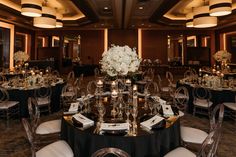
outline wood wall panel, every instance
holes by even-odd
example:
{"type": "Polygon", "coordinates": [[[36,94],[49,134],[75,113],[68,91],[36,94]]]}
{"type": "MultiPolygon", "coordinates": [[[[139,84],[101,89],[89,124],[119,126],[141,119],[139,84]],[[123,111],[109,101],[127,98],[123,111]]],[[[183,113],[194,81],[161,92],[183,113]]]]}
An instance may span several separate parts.
{"type": "Polygon", "coordinates": [[[134,48],[134,46],[137,50],[138,46],[138,31],[136,30],[109,30],[108,33],[108,47],[112,46],[110,45],[112,44],[122,46],[127,45],[132,48],[134,48]]]}
{"type": "Polygon", "coordinates": [[[167,57],[168,59],[167,48],[168,45],[167,40],[167,35],[166,33],[162,31],[150,30],[142,30],[142,58],[145,59],[150,59],[154,61],[155,59],[159,59],[161,60],[163,64],[167,64],[167,57]]]}
{"type": "Polygon", "coordinates": [[[104,50],[104,30],[62,30],[64,31],[56,30],[53,30],[49,31],[39,31],[37,32],[39,36],[53,36],[51,35],[60,36],[76,36],[80,35],[81,39],[81,49],[80,58],[83,64],[99,64],[102,54],[104,50]]]}

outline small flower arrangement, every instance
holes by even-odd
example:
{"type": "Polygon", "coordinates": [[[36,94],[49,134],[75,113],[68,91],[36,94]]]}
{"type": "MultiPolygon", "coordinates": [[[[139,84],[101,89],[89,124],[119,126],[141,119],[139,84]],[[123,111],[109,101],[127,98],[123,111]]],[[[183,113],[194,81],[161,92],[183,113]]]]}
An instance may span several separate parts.
{"type": "Polygon", "coordinates": [[[217,51],[213,56],[216,61],[221,62],[223,61],[226,62],[231,60],[231,53],[230,53],[225,50],[219,50],[221,51],[217,51]]]}
{"type": "Polygon", "coordinates": [[[28,60],[29,59],[29,55],[26,53],[22,51],[17,51],[16,53],[15,51],[13,58],[16,62],[20,61],[24,62],[28,60]]]}
{"type": "Polygon", "coordinates": [[[138,57],[135,49],[132,49],[128,46],[118,46],[112,45],[110,49],[109,47],[109,50],[104,52],[102,56],[102,60],[100,61],[101,67],[103,72],[106,72],[109,76],[126,75],[129,73],[127,72],[134,72],[138,70],[140,64],[140,60],[138,57]]]}

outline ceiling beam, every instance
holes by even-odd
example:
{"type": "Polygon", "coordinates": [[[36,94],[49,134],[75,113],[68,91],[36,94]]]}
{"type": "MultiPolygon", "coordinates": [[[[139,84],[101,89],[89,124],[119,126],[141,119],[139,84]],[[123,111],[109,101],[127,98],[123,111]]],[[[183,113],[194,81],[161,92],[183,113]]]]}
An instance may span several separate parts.
{"type": "Polygon", "coordinates": [[[155,23],[157,23],[164,15],[166,13],[179,2],[182,0],[163,0],[162,4],[159,6],[150,18],[149,21],[155,23]]]}
{"type": "Polygon", "coordinates": [[[124,8],[123,13],[123,17],[122,28],[125,29],[128,27],[130,20],[130,19],[132,15],[133,8],[134,2],[134,0],[124,0],[123,4],[124,2],[123,10],[124,8]]]}

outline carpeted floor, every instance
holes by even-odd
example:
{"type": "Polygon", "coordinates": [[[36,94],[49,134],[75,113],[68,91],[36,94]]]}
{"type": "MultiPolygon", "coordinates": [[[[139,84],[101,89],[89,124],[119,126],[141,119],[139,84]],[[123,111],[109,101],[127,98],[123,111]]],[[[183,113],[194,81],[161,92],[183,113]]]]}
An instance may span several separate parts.
{"type": "MultiPolygon", "coordinates": [[[[30,146],[29,142],[28,142],[22,125],[20,121],[20,120],[15,119],[10,121],[10,126],[7,128],[5,124],[5,120],[0,120],[0,157],[30,157],[31,155],[30,150],[30,146]]],[[[236,155],[236,123],[233,121],[229,119],[225,118],[224,122],[223,123],[223,131],[221,140],[219,145],[218,152],[218,157],[235,157],[236,155]]],[[[209,131],[209,121],[207,117],[198,117],[200,116],[195,117],[191,115],[186,115],[185,117],[181,118],[181,124],[186,126],[190,126],[201,129],[205,131],[209,131]]],[[[58,118],[62,114],[58,113],[55,113],[49,116],[45,115],[41,117],[41,121],[58,118]]],[[[200,147],[196,146],[190,146],[192,145],[188,146],[194,151],[196,151],[200,147]]],[[[86,80],[90,80],[92,78],[90,78],[86,80]]]]}

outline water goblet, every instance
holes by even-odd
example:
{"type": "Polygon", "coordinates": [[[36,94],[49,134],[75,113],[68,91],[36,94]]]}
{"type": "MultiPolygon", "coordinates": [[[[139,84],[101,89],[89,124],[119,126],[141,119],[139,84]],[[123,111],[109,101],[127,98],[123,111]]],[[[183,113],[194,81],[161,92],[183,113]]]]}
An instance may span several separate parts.
{"type": "Polygon", "coordinates": [[[102,105],[103,106],[98,106],[99,120],[99,122],[103,122],[103,118],[106,112],[106,108],[102,105]]]}

